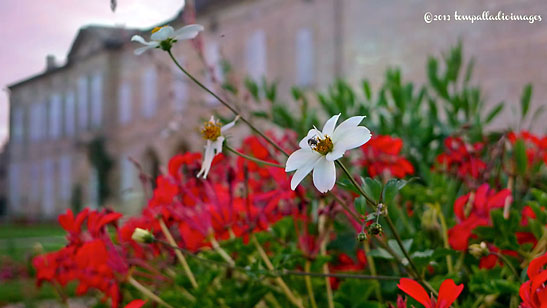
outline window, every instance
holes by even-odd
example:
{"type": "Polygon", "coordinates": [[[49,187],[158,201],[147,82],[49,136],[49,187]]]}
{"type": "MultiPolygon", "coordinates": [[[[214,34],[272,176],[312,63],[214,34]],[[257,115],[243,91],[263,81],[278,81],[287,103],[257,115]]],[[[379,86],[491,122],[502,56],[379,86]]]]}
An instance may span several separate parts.
{"type": "Polygon", "coordinates": [[[252,34],[248,39],[246,45],[246,63],[247,71],[250,77],[254,80],[258,80],[266,74],[267,68],[266,45],[266,38],[264,30],[255,30],[252,34]]]}
{"type": "Polygon", "coordinates": [[[312,84],[314,80],[314,52],[313,39],[311,31],[307,28],[303,28],[298,31],[296,37],[296,55],[295,59],[296,61],[295,66],[297,70],[296,82],[300,86],[308,86],[312,84]]]}
{"type": "Polygon", "coordinates": [[[62,155],[59,160],[59,172],[60,176],[59,181],[60,188],[59,189],[59,194],[61,199],[66,202],[70,201],[72,190],[71,183],[72,173],[71,175],[72,170],[71,165],[72,161],[70,155],[62,155]]]}
{"type": "Polygon", "coordinates": [[[49,134],[50,138],[55,139],[59,137],[61,133],[61,107],[62,109],[61,100],[61,95],[55,94],[51,96],[49,104],[49,134]]]}
{"type": "Polygon", "coordinates": [[[84,75],[78,79],[77,85],[78,89],[78,120],[79,128],[83,130],[88,128],[88,91],[87,79],[84,75]]]}
{"type": "MultiPolygon", "coordinates": [[[[174,110],[179,112],[183,110],[186,104],[188,97],[188,91],[187,84],[188,80],[181,70],[176,67],[177,66],[172,66],[172,83],[173,107],[174,110]]],[[[184,65],[182,60],[179,59],[179,64],[184,65]]]]}
{"type": "Polygon", "coordinates": [[[134,192],[134,188],[135,168],[132,163],[127,157],[123,156],[120,163],[121,168],[120,173],[120,195],[122,201],[126,201],[130,199],[134,192]]]}
{"type": "Polygon", "coordinates": [[[156,110],[157,90],[157,74],[155,68],[151,67],[152,68],[147,69],[143,75],[141,80],[142,84],[141,86],[142,90],[142,100],[141,111],[143,116],[149,118],[155,115],[156,110]]]}
{"type": "Polygon", "coordinates": [[[73,136],[75,132],[75,107],[76,109],[75,102],[75,96],[73,91],[70,91],[66,93],[65,98],[65,115],[64,113],[65,121],[64,120],[65,128],[65,132],[66,136],[73,136]]]}
{"type": "Polygon", "coordinates": [[[20,107],[14,107],[12,114],[12,137],[14,142],[17,143],[21,143],[24,137],[24,110],[20,107]]]}
{"type": "MultiPolygon", "coordinates": [[[[215,89],[215,85],[221,84],[223,82],[222,65],[221,61],[219,43],[211,41],[207,43],[206,47],[205,56],[206,61],[208,66],[206,71],[205,82],[206,86],[211,89],[215,89]]],[[[216,98],[208,93],[205,93],[206,97],[207,104],[217,104],[219,103],[216,98]]]]}
{"type": "Polygon", "coordinates": [[[96,168],[92,166],[89,176],[88,199],[89,197],[88,201],[90,208],[98,208],[99,204],[98,205],[99,199],[99,183],[98,172],[96,168]]]}
{"type": "Polygon", "coordinates": [[[92,76],[91,81],[91,119],[93,127],[100,127],[102,120],[102,114],[103,82],[103,78],[101,73],[97,73],[92,76]]]}
{"type": "Polygon", "coordinates": [[[43,163],[43,179],[42,181],[43,185],[42,208],[42,213],[47,217],[52,217],[55,213],[55,194],[54,185],[55,181],[54,176],[54,165],[52,159],[46,159],[43,163]]]}
{"type": "Polygon", "coordinates": [[[9,193],[8,197],[9,201],[9,205],[12,210],[20,206],[20,200],[21,194],[20,185],[21,181],[20,180],[21,172],[19,164],[15,163],[11,163],[8,170],[9,173],[8,177],[9,193]]]}
{"type": "Polygon", "coordinates": [[[33,203],[37,203],[40,199],[40,166],[39,162],[34,162],[31,164],[30,173],[30,181],[31,185],[30,194],[30,201],[33,203]]]}
{"type": "Polygon", "coordinates": [[[124,81],[118,90],[118,99],[119,103],[118,108],[118,112],[119,122],[122,124],[128,124],[131,120],[131,103],[132,99],[131,94],[131,86],[128,81],[124,81]]]}
{"type": "Polygon", "coordinates": [[[30,139],[33,141],[37,141],[41,140],[44,134],[46,127],[46,123],[45,119],[47,115],[46,116],[45,109],[45,104],[40,103],[36,103],[31,106],[30,113],[30,139]]]}

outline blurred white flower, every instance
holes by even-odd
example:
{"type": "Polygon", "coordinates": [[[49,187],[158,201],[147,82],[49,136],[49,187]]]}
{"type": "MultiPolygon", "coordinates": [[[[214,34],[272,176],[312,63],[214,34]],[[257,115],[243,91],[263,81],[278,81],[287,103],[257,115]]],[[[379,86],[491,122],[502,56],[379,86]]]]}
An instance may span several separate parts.
{"type": "Polygon", "coordinates": [[[233,127],[238,119],[238,117],[231,122],[223,126],[222,127],[219,121],[215,121],[214,116],[211,116],[209,121],[205,122],[204,126],[201,130],[202,135],[206,142],[204,156],[201,168],[197,175],[198,179],[200,177],[206,178],[209,172],[213,160],[216,155],[222,152],[222,148],[225,138],[223,135],[226,131],[233,127]]]}
{"type": "Polygon", "coordinates": [[[362,116],[352,117],[343,122],[337,127],[335,127],[340,114],[330,118],[324,125],[322,132],[315,128],[311,129],[306,136],[299,143],[300,149],[291,154],[286,163],[285,172],[296,171],[291,181],[291,189],[295,189],[298,184],[303,180],[305,176],[313,170],[313,182],[315,186],[321,193],[325,193],[333,188],[336,181],[336,170],[334,161],[342,157],[347,150],[353,149],[361,146],[370,140],[371,134],[367,128],[358,124],[366,117],[362,116]]]}
{"type": "Polygon", "coordinates": [[[173,27],[169,26],[157,27],[152,30],[151,41],[146,41],[142,36],[138,35],[134,35],[131,39],[131,41],[136,41],[146,46],[135,49],[134,54],[139,55],[150,49],[156,48],[160,48],[167,51],[172,47],[172,44],[178,41],[192,39],[196,37],[199,33],[204,30],[203,26],[196,24],[191,24],[183,27],[175,31],[173,27]]]}

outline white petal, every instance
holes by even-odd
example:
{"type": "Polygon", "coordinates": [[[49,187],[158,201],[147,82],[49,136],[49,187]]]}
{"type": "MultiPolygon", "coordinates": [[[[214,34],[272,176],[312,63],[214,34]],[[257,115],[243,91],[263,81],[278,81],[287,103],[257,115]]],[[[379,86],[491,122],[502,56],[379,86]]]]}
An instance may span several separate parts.
{"type": "Polygon", "coordinates": [[[213,154],[218,155],[216,154],[222,153],[222,146],[225,139],[223,136],[219,136],[216,141],[215,140],[212,144],[212,146],[215,150],[215,153],[213,154]]]}
{"type": "Polygon", "coordinates": [[[200,32],[204,30],[204,26],[197,24],[191,24],[193,25],[188,25],[181,28],[175,31],[173,35],[175,39],[180,40],[192,39],[196,37],[199,33],[200,32]]]}
{"type": "Polygon", "coordinates": [[[325,193],[333,188],[336,181],[336,172],[335,165],[333,161],[329,161],[325,159],[321,159],[314,168],[313,175],[313,181],[314,185],[321,193],[325,193]]]}
{"type": "Polygon", "coordinates": [[[316,164],[321,160],[322,156],[319,156],[315,159],[311,160],[296,171],[291,180],[291,188],[293,191],[296,187],[306,176],[308,174],[312,171],[316,164]]]}
{"type": "Polygon", "coordinates": [[[162,41],[167,39],[168,38],[173,38],[174,36],[174,31],[173,27],[169,26],[164,26],[166,27],[163,27],[151,35],[151,39],[155,41],[162,41]]]}
{"type": "Polygon", "coordinates": [[[316,159],[321,155],[317,152],[310,149],[299,149],[291,154],[287,160],[286,165],[285,171],[288,172],[298,169],[302,167],[307,163],[316,159]]]}
{"type": "Polygon", "coordinates": [[[308,140],[317,136],[317,131],[314,127],[314,129],[310,129],[308,133],[299,143],[300,148],[305,149],[311,149],[308,143],[308,140]]]}
{"type": "Polygon", "coordinates": [[[205,147],[205,151],[201,169],[197,175],[198,178],[202,176],[205,180],[207,176],[211,167],[212,162],[215,155],[213,146],[210,140],[208,140],[206,145],[205,147]]]}
{"type": "Polygon", "coordinates": [[[343,122],[335,129],[333,134],[332,136],[333,140],[337,138],[339,136],[343,135],[347,129],[350,129],[358,126],[362,121],[365,117],[366,116],[355,116],[349,118],[343,122]]]}
{"type": "Polygon", "coordinates": [[[340,117],[340,114],[339,114],[332,117],[328,120],[327,121],[324,126],[322,132],[323,135],[333,136],[333,133],[337,122],[339,117],[340,117]]]}
{"type": "Polygon", "coordinates": [[[221,133],[223,133],[232,128],[235,124],[237,120],[238,119],[236,119],[231,122],[221,127],[221,133]]]}
{"type": "Polygon", "coordinates": [[[131,41],[136,42],[138,42],[145,45],[154,45],[158,43],[154,42],[149,42],[145,40],[142,36],[138,35],[134,35],[131,39],[131,41]]]}
{"type": "Polygon", "coordinates": [[[358,126],[350,129],[346,129],[345,133],[335,140],[333,139],[334,147],[332,152],[340,152],[340,151],[344,152],[347,150],[356,148],[361,146],[367,142],[371,139],[371,133],[366,127],[362,126],[358,126]]]}
{"type": "Polygon", "coordinates": [[[150,49],[154,49],[156,47],[152,46],[143,46],[145,47],[141,47],[134,50],[134,54],[136,55],[140,55],[150,49]]]}
{"type": "Polygon", "coordinates": [[[333,151],[330,152],[325,156],[326,160],[330,161],[334,161],[342,157],[343,157],[344,154],[346,150],[340,147],[341,148],[333,148],[333,151]]]}

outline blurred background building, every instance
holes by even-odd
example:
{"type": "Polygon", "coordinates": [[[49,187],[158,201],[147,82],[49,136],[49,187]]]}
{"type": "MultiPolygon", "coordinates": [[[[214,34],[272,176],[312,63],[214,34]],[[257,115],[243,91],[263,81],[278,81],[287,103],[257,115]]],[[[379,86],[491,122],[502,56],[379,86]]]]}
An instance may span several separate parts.
{"type": "MultiPolygon", "coordinates": [[[[156,175],[171,156],[184,150],[202,150],[198,126],[219,106],[214,99],[196,87],[176,69],[165,52],[155,50],[137,57],[132,52],[138,45],[129,40],[136,33],[149,38],[150,30],[95,26],[86,26],[77,34],[64,64],[58,64],[53,57],[46,57],[46,69],[39,74],[10,85],[10,135],[7,150],[7,206],[4,211],[12,217],[52,218],[66,209],[109,204],[126,213],[139,211],[150,188],[142,187],[135,167],[129,158],[139,162],[146,173],[156,175]]],[[[427,56],[445,51],[462,38],[466,55],[474,55],[476,62],[475,76],[489,95],[486,103],[493,104],[504,100],[511,106],[517,106],[522,87],[528,82],[536,83],[534,106],[541,104],[546,93],[547,71],[541,67],[547,56],[547,20],[532,24],[525,22],[440,22],[428,24],[423,20],[424,13],[453,14],[455,10],[470,14],[502,10],[519,14],[539,14],[547,19],[547,3],[527,1],[465,1],[456,3],[425,1],[393,2],[346,0],[195,0],[196,21],[207,29],[196,41],[177,44],[173,51],[178,60],[207,85],[219,90],[225,76],[224,63],[229,63],[233,69],[229,76],[240,85],[246,76],[258,81],[264,77],[279,84],[279,94],[288,95],[291,85],[323,89],[339,76],[357,85],[366,76],[376,87],[381,83],[387,67],[401,66],[405,78],[419,83],[426,80],[425,64],[427,56]]],[[[189,9],[167,23],[177,28],[193,18],[189,9]]],[[[505,120],[510,119],[511,108],[507,108],[505,120]]],[[[506,128],[507,122],[494,124],[506,128]]]]}

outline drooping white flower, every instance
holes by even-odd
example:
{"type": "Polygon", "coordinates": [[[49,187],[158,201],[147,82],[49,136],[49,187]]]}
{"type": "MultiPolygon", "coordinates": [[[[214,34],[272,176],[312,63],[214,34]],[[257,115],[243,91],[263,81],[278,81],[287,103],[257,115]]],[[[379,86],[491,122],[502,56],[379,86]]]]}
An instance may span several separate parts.
{"type": "Polygon", "coordinates": [[[213,160],[216,155],[222,152],[222,148],[225,138],[223,135],[225,132],[234,126],[238,118],[238,117],[233,121],[223,126],[221,125],[219,121],[215,121],[214,116],[211,116],[209,121],[205,122],[204,126],[201,130],[202,135],[206,142],[203,160],[201,168],[197,175],[198,179],[200,177],[206,178],[209,172],[213,160]]]}
{"type": "Polygon", "coordinates": [[[358,126],[365,116],[357,116],[349,118],[336,127],[340,113],[330,118],[325,124],[322,131],[314,128],[309,131],[306,137],[299,142],[300,149],[292,153],[287,160],[285,172],[296,171],[291,180],[291,189],[295,189],[298,184],[313,170],[313,181],[314,185],[320,192],[324,193],[332,189],[336,181],[336,177],[335,160],[341,158],[347,150],[353,149],[361,146],[370,140],[371,134],[369,130],[363,126],[358,126]]]}
{"type": "Polygon", "coordinates": [[[191,24],[183,27],[175,31],[173,27],[169,26],[157,27],[152,30],[151,41],[146,41],[142,36],[138,35],[134,35],[131,39],[131,41],[136,41],[146,46],[135,49],[134,54],[139,55],[150,49],[157,48],[161,48],[166,51],[170,49],[173,43],[183,40],[192,39],[196,37],[199,33],[204,30],[203,26],[196,24],[191,24]]]}

